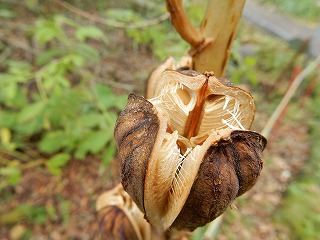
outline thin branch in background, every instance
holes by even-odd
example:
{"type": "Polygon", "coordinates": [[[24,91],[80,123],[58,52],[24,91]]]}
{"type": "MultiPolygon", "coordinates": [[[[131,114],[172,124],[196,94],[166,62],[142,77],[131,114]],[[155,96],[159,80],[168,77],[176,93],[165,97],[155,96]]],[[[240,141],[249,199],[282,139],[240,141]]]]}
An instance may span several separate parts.
{"type": "Polygon", "coordinates": [[[27,156],[27,155],[14,150],[9,150],[5,148],[0,146],[0,151],[1,155],[0,157],[5,158],[4,155],[6,155],[8,159],[16,159],[20,161],[27,162],[29,162],[33,160],[27,156]]]}
{"type": "Polygon", "coordinates": [[[204,42],[204,38],[201,33],[199,29],[194,27],[190,21],[182,5],[182,0],[167,0],[166,2],[167,8],[170,13],[172,23],[176,30],[184,40],[190,44],[192,48],[196,48],[204,42]]]}
{"type": "Polygon", "coordinates": [[[306,51],[310,42],[310,39],[307,39],[301,43],[297,50],[288,63],[284,69],[283,69],[275,82],[275,84],[273,85],[271,90],[273,90],[277,87],[274,85],[278,85],[284,79],[285,79],[286,74],[291,70],[294,64],[297,60],[298,57],[306,51]]]}
{"type": "Polygon", "coordinates": [[[135,87],[133,84],[128,84],[115,81],[110,81],[112,80],[106,81],[104,79],[100,78],[96,78],[96,82],[97,82],[107,85],[107,86],[121,90],[125,90],[127,92],[132,92],[137,89],[135,87]]]}
{"type": "Polygon", "coordinates": [[[168,19],[170,15],[169,13],[165,13],[160,16],[157,18],[149,20],[144,22],[136,23],[131,24],[114,21],[99,17],[93,15],[80,9],[75,7],[72,5],[60,0],[54,0],[56,3],[74,13],[80,16],[100,24],[106,25],[107,26],[116,28],[129,29],[143,28],[153,26],[158,24],[168,19]]]}
{"type": "Polygon", "coordinates": [[[314,60],[305,68],[300,72],[294,80],[290,87],[281,101],[269,119],[266,125],[262,131],[261,134],[268,138],[273,127],[279,117],[288,104],[291,99],[298,88],[305,78],[313,71],[317,68],[320,63],[320,55],[318,55],[318,57],[314,60]]]}
{"type": "MultiPolygon", "coordinates": [[[[18,38],[13,37],[6,34],[2,32],[0,32],[0,41],[4,42],[6,45],[11,46],[15,48],[21,49],[26,52],[29,53],[33,54],[31,55],[36,55],[37,53],[37,51],[36,51],[26,44],[18,39],[18,38]]],[[[0,27],[4,27],[2,26],[0,26],[0,27]]]]}

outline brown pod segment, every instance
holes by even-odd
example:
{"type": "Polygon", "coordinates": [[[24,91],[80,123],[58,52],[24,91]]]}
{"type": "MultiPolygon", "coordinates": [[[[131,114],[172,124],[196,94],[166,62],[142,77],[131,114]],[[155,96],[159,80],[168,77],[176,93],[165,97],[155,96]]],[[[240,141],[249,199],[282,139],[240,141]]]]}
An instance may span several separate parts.
{"type": "Polygon", "coordinates": [[[255,108],[253,100],[250,94],[239,88],[235,87],[226,79],[218,79],[211,73],[200,74],[194,71],[182,72],[167,70],[161,74],[153,91],[153,98],[148,100],[144,98],[133,94],[129,95],[127,106],[121,113],[117,121],[115,129],[115,135],[118,151],[118,159],[120,167],[123,187],[127,191],[151,225],[165,229],[172,228],[192,230],[211,221],[223,213],[235,198],[250,189],[256,182],[262,168],[262,161],[261,156],[266,144],[266,139],[258,133],[248,131],[253,120],[255,108]]]}
{"type": "Polygon", "coordinates": [[[137,236],[135,231],[126,215],[122,210],[122,209],[116,206],[110,206],[102,210],[98,213],[98,217],[100,225],[100,229],[102,230],[103,238],[101,239],[110,240],[140,240],[137,236]]]}
{"type": "Polygon", "coordinates": [[[151,230],[150,226],[143,217],[143,214],[139,210],[128,194],[124,190],[122,185],[119,184],[110,190],[101,194],[97,200],[96,205],[96,209],[98,212],[98,216],[100,231],[103,233],[100,239],[111,240],[151,240],[151,230]]]}
{"type": "Polygon", "coordinates": [[[143,195],[144,197],[143,188],[145,178],[145,174],[149,159],[151,155],[159,127],[159,123],[158,118],[153,108],[153,105],[141,97],[131,94],[129,94],[128,103],[125,109],[120,114],[115,127],[115,137],[118,148],[118,159],[120,164],[122,183],[125,190],[130,193],[130,194],[133,199],[141,209],[143,212],[143,195]]]}
{"type": "Polygon", "coordinates": [[[210,222],[222,214],[235,198],[251,188],[257,180],[263,166],[261,158],[261,154],[266,145],[266,139],[258,133],[247,131],[232,131],[229,139],[222,139],[217,143],[209,147],[200,166],[197,177],[193,185],[189,196],[182,210],[172,225],[172,228],[193,230],[210,222]]]}

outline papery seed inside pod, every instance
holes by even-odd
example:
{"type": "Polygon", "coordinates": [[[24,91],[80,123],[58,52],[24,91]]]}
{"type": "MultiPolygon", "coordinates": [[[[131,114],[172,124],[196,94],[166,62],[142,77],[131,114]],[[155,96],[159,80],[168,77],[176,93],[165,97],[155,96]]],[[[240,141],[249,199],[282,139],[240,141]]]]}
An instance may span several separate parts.
{"type": "Polygon", "coordinates": [[[203,139],[215,131],[226,129],[249,129],[254,117],[255,108],[253,100],[250,94],[238,88],[231,86],[231,84],[226,84],[226,80],[221,81],[208,72],[205,76],[201,74],[195,75],[194,70],[190,75],[185,75],[181,73],[173,71],[167,71],[162,74],[158,84],[155,90],[155,97],[149,100],[155,105],[167,112],[169,116],[171,128],[177,130],[181,138],[187,138],[190,148],[202,143],[203,139]]]}
{"type": "Polygon", "coordinates": [[[175,71],[165,71],[161,76],[155,89],[155,96],[149,100],[130,94],[127,105],[120,115],[115,128],[115,137],[117,144],[122,181],[124,188],[132,197],[149,222],[153,225],[165,229],[170,227],[193,229],[204,224],[220,215],[233,200],[237,196],[253,186],[262,168],[261,155],[265,144],[261,135],[244,130],[250,128],[254,115],[254,104],[251,95],[244,91],[214,77],[211,73],[199,74],[193,71],[186,75],[175,71]]]}

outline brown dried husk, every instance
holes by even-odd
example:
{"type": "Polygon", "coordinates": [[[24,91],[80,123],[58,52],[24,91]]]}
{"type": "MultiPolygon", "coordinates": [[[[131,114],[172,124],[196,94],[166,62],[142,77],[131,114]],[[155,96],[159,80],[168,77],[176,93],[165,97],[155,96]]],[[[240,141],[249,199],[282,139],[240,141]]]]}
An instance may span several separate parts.
{"type": "Polygon", "coordinates": [[[98,212],[98,217],[100,229],[102,234],[101,239],[112,240],[151,240],[151,227],[143,217],[142,212],[138,209],[137,205],[133,202],[129,195],[125,192],[121,184],[119,184],[110,190],[101,194],[97,200],[96,204],[96,208],[98,212]]]}
{"type": "MultiPolygon", "coordinates": [[[[172,228],[192,230],[211,221],[223,213],[236,197],[242,194],[251,188],[257,180],[263,165],[261,155],[266,143],[266,139],[258,133],[246,130],[236,130],[218,125],[219,129],[215,131],[202,132],[202,136],[194,136],[195,141],[193,143],[181,135],[186,129],[176,130],[177,124],[171,121],[181,113],[173,113],[168,111],[155,101],[149,101],[137,95],[130,94],[126,108],[122,111],[117,121],[115,129],[115,135],[118,151],[118,159],[121,171],[122,184],[151,224],[162,229],[172,228]],[[192,150],[188,153],[188,148],[184,144],[192,144],[192,150]]],[[[250,94],[210,75],[191,74],[187,75],[168,70],[163,75],[155,93],[160,92],[168,81],[175,81],[196,94],[204,93],[208,96],[214,95],[213,105],[221,99],[227,101],[225,95],[231,96],[239,100],[241,110],[245,110],[240,119],[245,128],[250,127],[254,114],[254,105],[250,94]],[[202,91],[204,83],[209,87],[202,91]]],[[[194,131],[201,132],[201,123],[194,131]]],[[[187,119],[183,124],[187,124],[187,119]]]]}

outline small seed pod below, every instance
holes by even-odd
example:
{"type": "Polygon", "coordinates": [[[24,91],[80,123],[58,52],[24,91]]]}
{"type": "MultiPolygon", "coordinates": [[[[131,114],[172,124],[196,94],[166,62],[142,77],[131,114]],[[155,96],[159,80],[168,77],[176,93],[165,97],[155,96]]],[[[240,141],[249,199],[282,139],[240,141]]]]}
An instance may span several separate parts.
{"type": "Polygon", "coordinates": [[[123,186],[152,225],[164,229],[173,228],[191,230],[204,225],[222,214],[234,199],[250,189],[256,182],[263,166],[261,156],[266,144],[266,139],[259,134],[248,130],[253,120],[255,108],[251,95],[241,89],[234,87],[227,79],[221,80],[214,77],[212,73],[200,74],[194,71],[178,72],[169,70],[162,73],[154,90],[154,98],[148,100],[133,94],[129,95],[127,107],[120,114],[115,127],[115,135],[118,151],[118,158],[123,186]]]}
{"type": "Polygon", "coordinates": [[[96,208],[98,212],[98,217],[100,228],[102,235],[102,239],[111,240],[151,240],[151,230],[150,226],[143,217],[143,215],[136,205],[131,199],[129,195],[124,191],[122,185],[118,184],[115,188],[111,190],[100,195],[98,199],[97,198],[96,208]]]}

